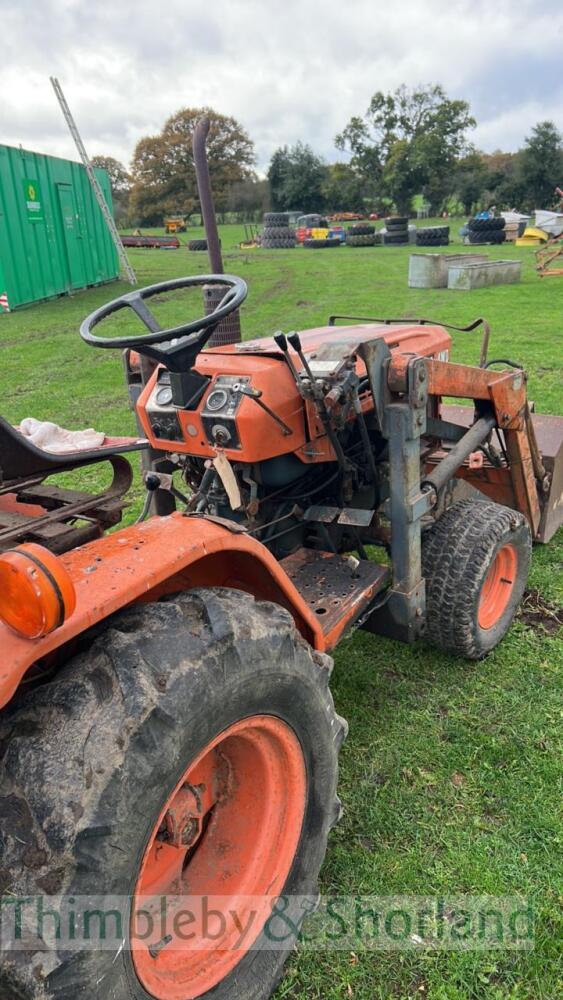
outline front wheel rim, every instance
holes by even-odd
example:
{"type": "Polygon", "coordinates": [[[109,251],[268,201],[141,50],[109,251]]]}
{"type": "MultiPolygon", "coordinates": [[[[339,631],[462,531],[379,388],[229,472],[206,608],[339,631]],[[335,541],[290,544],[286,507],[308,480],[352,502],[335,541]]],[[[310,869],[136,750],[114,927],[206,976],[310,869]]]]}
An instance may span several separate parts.
{"type": "MultiPolygon", "coordinates": [[[[271,911],[271,902],[284,888],[299,844],[307,799],[307,778],[302,748],[293,730],[283,720],[270,716],[253,716],[235,723],[209,743],[188,768],[168,799],[151,834],[136,883],[134,914],[157,907],[160,914],[164,896],[167,932],[163,938],[161,917],[150,935],[134,919],[132,931],[132,956],[136,973],[144,989],[157,1000],[194,1000],[221,983],[256,942],[271,911]],[[225,919],[224,932],[212,941],[201,920],[203,899],[208,909],[219,911],[225,919]],[[196,914],[196,919],[176,933],[175,915],[179,910],[196,914]],[[244,927],[252,917],[251,929],[241,945],[240,932],[230,916],[233,910],[244,927]],[[190,940],[182,939],[189,932],[190,940]]],[[[214,931],[223,926],[217,917],[214,931]]]]}
{"type": "Polygon", "coordinates": [[[479,601],[478,618],[479,627],[484,630],[494,627],[504,614],[509,604],[516,583],[518,567],[518,557],[515,547],[510,544],[505,544],[497,552],[484,580],[479,601]]]}

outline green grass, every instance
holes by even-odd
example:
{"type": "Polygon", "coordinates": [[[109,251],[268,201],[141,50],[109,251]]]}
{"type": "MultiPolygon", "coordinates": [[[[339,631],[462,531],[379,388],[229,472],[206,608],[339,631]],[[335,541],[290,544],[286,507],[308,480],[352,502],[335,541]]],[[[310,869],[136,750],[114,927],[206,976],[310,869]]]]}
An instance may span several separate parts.
{"type": "MultiPolygon", "coordinates": [[[[350,735],[343,750],[340,790],[346,812],[332,838],[321,884],[324,893],[374,895],[519,895],[531,899],[537,912],[536,945],[531,952],[348,952],[301,953],[292,958],[276,997],[297,1000],[356,998],[363,1000],[555,1000],[563,994],[560,945],[563,884],[561,814],[561,670],[563,651],[560,639],[519,619],[502,645],[484,663],[468,664],[421,646],[410,648],[362,632],[345,641],[337,652],[332,685],[338,710],[350,720],[350,735]]],[[[539,411],[557,413],[560,407],[562,279],[540,280],[534,272],[532,252],[510,246],[485,248],[489,256],[523,260],[522,284],[468,292],[410,290],[407,286],[408,248],[342,248],[324,251],[238,251],[242,227],[221,228],[226,269],[246,278],[251,293],[241,313],[245,338],[319,325],[333,312],[402,317],[426,316],[461,326],[479,315],[488,318],[492,329],[490,356],[508,357],[526,365],[531,395],[539,411]]],[[[109,433],[134,433],[134,421],[127,407],[118,355],[86,348],[78,336],[79,321],[91,310],[128,287],[122,284],[92,290],[0,318],[2,353],[2,414],[16,422],[29,414],[73,427],[92,425],[109,433]]],[[[129,255],[142,284],[207,270],[207,255],[178,251],[134,250],[129,255]]],[[[563,549],[557,542],[535,550],[530,584],[548,601],[563,604],[561,569],[563,549]]],[[[479,355],[479,334],[454,334],[453,359],[475,364],[479,355]]],[[[169,318],[182,316],[183,303],[176,299],[168,309],[169,318]]],[[[99,469],[85,473],[90,486],[99,485],[99,469]]],[[[129,519],[138,508],[141,492],[137,482],[129,519]]],[[[459,221],[451,222],[453,238],[458,240],[459,221]]],[[[183,241],[200,233],[191,229],[183,241]]]]}

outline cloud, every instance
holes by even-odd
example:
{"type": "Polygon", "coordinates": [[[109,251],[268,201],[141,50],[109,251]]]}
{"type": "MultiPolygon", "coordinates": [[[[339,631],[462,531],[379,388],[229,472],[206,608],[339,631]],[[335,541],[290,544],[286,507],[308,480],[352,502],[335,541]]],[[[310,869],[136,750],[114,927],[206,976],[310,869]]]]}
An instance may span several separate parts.
{"type": "Polygon", "coordinates": [[[479,124],[471,138],[484,150],[517,149],[536,121],[551,117],[563,130],[563,10],[556,0],[495,0],[411,0],[385,4],[380,0],[219,0],[210,5],[194,0],[168,0],[158,3],[147,0],[41,0],[0,0],[4,56],[0,69],[0,141],[74,158],[75,151],[47,77],[58,76],[90,154],[110,154],[127,163],[139,137],[158,131],[167,117],[181,107],[209,105],[240,120],[256,143],[259,168],[264,169],[275,147],[305,140],[330,161],[340,157],[333,140],[352,114],[363,113],[374,90],[440,81],[451,96],[468,99],[479,124]]]}

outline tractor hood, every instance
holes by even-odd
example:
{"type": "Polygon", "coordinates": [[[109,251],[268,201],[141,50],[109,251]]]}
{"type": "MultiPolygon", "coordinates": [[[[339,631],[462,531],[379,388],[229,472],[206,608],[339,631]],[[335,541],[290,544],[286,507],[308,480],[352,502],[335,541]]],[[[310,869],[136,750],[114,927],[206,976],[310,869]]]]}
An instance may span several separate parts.
{"type": "MultiPolygon", "coordinates": [[[[451,347],[451,337],[442,326],[407,322],[401,323],[367,323],[336,326],[328,325],[299,332],[302,346],[307,355],[313,353],[331,341],[342,344],[344,349],[367,340],[383,338],[391,350],[398,349],[402,353],[412,353],[425,356],[437,356],[451,347]]],[[[208,348],[201,352],[200,359],[207,354],[239,354],[274,355],[280,358],[280,352],[272,337],[265,337],[241,343],[208,348]]]]}
{"type": "MultiPolygon", "coordinates": [[[[336,461],[336,457],[313,404],[302,399],[284,356],[272,338],[263,338],[239,344],[219,346],[200,351],[193,370],[209,380],[209,385],[198,403],[192,409],[180,409],[172,405],[167,373],[162,368],[157,370],[142,391],[137,404],[138,417],[152,448],[185,453],[204,459],[212,459],[216,453],[215,433],[223,434],[221,446],[230,461],[254,464],[292,452],[303,464],[336,461]],[[258,392],[269,413],[260,408],[254,400],[240,391],[241,387],[258,392]]],[[[445,360],[451,344],[451,337],[443,327],[413,323],[384,324],[380,322],[345,326],[325,326],[300,333],[302,348],[313,364],[315,354],[330,353],[331,363],[336,364],[363,342],[381,338],[397,353],[422,355],[445,360]]],[[[365,373],[363,361],[357,360],[358,375],[365,373]]]]}

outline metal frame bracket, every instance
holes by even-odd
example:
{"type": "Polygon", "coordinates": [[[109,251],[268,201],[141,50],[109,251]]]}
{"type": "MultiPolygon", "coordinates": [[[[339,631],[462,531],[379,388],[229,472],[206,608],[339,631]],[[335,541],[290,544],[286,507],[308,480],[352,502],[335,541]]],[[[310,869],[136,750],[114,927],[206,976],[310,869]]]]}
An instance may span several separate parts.
{"type": "Polygon", "coordinates": [[[422,577],[421,556],[421,519],[432,506],[435,498],[432,491],[421,491],[421,461],[420,438],[425,433],[428,396],[428,376],[426,359],[416,356],[409,360],[406,373],[406,393],[391,394],[387,379],[389,349],[376,346],[382,341],[361,345],[382,432],[388,441],[390,480],[390,495],[384,507],[391,524],[391,547],[393,580],[385,601],[375,609],[363,625],[365,629],[411,642],[420,634],[424,623],[425,609],[425,584],[422,577]]]}

